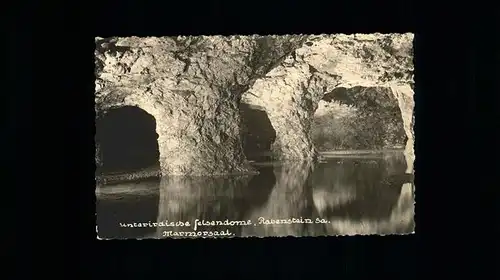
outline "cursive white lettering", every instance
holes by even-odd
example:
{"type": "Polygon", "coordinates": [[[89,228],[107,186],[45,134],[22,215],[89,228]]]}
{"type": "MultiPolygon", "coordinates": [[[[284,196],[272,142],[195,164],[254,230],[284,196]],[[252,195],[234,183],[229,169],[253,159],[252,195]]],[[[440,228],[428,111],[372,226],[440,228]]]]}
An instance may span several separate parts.
{"type": "Polygon", "coordinates": [[[193,231],[186,232],[168,231],[163,231],[162,234],[163,237],[220,237],[233,236],[234,234],[230,232],[228,231],[230,230],[225,230],[223,231],[197,231],[199,232],[193,231]]]}
{"type": "Polygon", "coordinates": [[[294,224],[309,224],[314,222],[310,219],[300,217],[300,218],[277,219],[268,219],[264,217],[260,217],[259,216],[258,221],[259,224],[267,225],[294,224]]]}
{"type": "Polygon", "coordinates": [[[193,230],[196,231],[198,230],[198,227],[207,226],[244,226],[251,225],[252,221],[251,220],[243,221],[234,221],[226,219],[227,220],[221,221],[208,221],[196,219],[194,223],[193,224],[193,230]]]}

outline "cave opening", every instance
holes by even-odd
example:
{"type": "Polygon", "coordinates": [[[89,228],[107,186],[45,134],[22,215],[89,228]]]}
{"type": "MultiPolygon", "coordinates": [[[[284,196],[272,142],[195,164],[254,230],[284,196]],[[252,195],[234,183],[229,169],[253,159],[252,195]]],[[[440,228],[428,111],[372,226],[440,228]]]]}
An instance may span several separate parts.
{"type": "Polygon", "coordinates": [[[97,150],[96,152],[97,170],[99,174],[119,173],[123,173],[136,171],[148,168],[159,168],[159,162],[158,135],[156,132],[156,121],[154,117],[138,107],[132,106],[123,106],[125,107],[114,108],[97,118],[96,123],[96,134],[95,138],[97,150]]]}
{"type": "Polygon", "coordinates": [[[241,103],[240,105],[241,127],[242,148],[247,159],[253,161],[267,161],[272,159],[272,145],[276,139],[276,132],[273,127],[267,113],[264,109],[257,106],[241,103]]]}
{"type": "Polygon", "coordinates": [[[311,137],[318,151],[347,150],[370,150],[393,149],[403,149],[407,139],[404,129],[403,121],[397,100],[393,95],[390,88],[380,87],[357,87],[349,88],[339,87],[324,95],[318,105],[311,128],[311,137]]]}

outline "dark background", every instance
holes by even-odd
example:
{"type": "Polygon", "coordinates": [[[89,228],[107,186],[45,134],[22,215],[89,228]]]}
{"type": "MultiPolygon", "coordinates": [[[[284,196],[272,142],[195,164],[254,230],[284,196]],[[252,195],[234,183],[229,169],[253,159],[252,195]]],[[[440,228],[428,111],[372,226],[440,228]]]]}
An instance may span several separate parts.
{"type": "MultiPolygon", "coordinates": [[[[462,269],[471,268],[475,278],[490,273],[484,269],[496,259],[495,241],[488,241],[496,232],[497,217],[488,217],[495,210],[484,200],[496,198],[492,192],[498,172],[494,155],[497,144],[494,110],[499,103],[497,82],[499,60],[495,8],[464,3],[398,1],[383,3],[379,1],[288,1],[142,1],[18,2],[6,4],[1,13],[7,35],[5,42],[5,66],[4,113],[10,113],[4,126],[8,130],[3,141],[8,157],[3,161],[7,176],[4,187],[17,193],[20,199],[11,199],[6,195],[6,202],[17,202],[5,212],[6,250],[14,249],[20,264],[17,274],[68,273],[65,278],[98,279],[118,279],[124,275],[136,280],[155,276],[175,277],[174,268],[182,269],[182,277],[192,277],[197,270],[204,275],[246,275],[250,278],[295,276],[300,278],[335,277],[345,274],[355,277],[393,276],[406,279],[429,276],[452,277],[462,269]],[[94,168],[94,37],[121,36],[212,35],[253,34],[409,32],[416,33],[415,53],[416,113],[416,234],[409,236],[388,236],[304,238],[257,238],[226,240],[96,241],[95,221],[94,168]],[[28,268],[32,263],[38,270],[28,268]]],[[[15,267],[4,262],[6,268],[15,267]]]]}

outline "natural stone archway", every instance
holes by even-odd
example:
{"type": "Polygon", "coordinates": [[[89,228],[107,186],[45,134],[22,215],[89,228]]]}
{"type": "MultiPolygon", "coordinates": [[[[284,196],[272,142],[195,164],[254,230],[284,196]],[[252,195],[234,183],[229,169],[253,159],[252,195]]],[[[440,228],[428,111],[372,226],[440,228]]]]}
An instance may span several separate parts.
{"type": "Polygon", "coordinates": [[[321,97],[319,87],[322,91],[324,85],[323,81],[315,75],[311,75],[309,68],[304,64],[301,65],[292,63],[283,65],[276,68],[272,71],[264,78],[257,80],[251,90],[246,93],[243,97],[245,103],[260,107],[265,109],[269,117],[269,119],[276,132],[276,139],[273,146],[274,156],[282,160],[295,159],[302,159],[311,160],[315,159],[317,155],[309,135],[309,131],[312,119],[312,116],[321,97]]]}
{"type": "Polygon", "coordinates": [[[271,71],[263,78],[259,80],[242,96],[246,103],[258,105],[265,108],[277,133],[277,151],[283,159],[302,159],[306,160],[315,158],[316,151],[309,135],[312,116],[324,94],[329,92],[338,87],[352,88],[356,86],[371,87],[377,86],[404,89],[405,94],[395,94],[400,105],[400,109],[406,111],[402,114],[405,124],[405,131],[409,138],[407,148],[413,140],[413,134],[408,130],[412,120],[408,120],[413,114],[413,108],[410,104],[413,100],[413,34],[364,34],[342,35],[321,35],[309,36],[307,41],[282,63],[271,71]],[[404,102],[408,106],[401,107],[404,102]]]}
{"type": "Polygon", "coordinates": [[[401,112],[398,101],[390,87],[362,87],[358,86],[350,88],[338,87],[323,96],[314,115],[311,136],[318,149],[322,151],[341,150],[357,150],[399,149],[405,146],[407,137],[405,133],[401,112]]]}
{"type": "Polygon", "coordinates": [[[157,130],[162,174],[181,175],[212,175],[232,173],[252,172],[253,169],[246,160],[241,147],[239,105],[241,96],[255,80],[264,75],[303,42],[304,36],[281,36],[277,37],[243,36],[224,37],[220,36],[160,38],[123,38],[97,39],[96,60],[97,73],[96,86],[96,104],[97,110],[112,106],[121,106],[127,104],[137,104],[155,117],[157,121],[157,130]]]}
{"type": "Polygon", "coordinates": [[[115,108],[108,111],[96,120],[96,132],[97,154],[98,173],[123,172],[129,172],[152,167],[159,165],[159,156],[156,129],[156,122],[154,117],[138,107],[132,106],[122,106],[124,107],[115,108]]]}
{"type": "MultiPolygon", "coordinates": [[[[365,34],[340,35],[285,36],[210,36],[163,38],[113,38],[96,40],[96,107],[98,111],[109,107],[129,105],[139,106],[156,118],[161,169],[163,174],[182,175],[211,175],[254,171],[243,153],[240,124],[240,102],[261,107],[265,110],[276,133],[276,138],[273,149],[280,159],[309,160],[316,158],[317,154],[310,137],[310,128],[313,114],[324,94],[330,92],[337,87],[351,88],[356,86],[373,87],[377,86],[391,87],[400,105],[405,124],[406,134],[413,136],[411,129],[413,82],[412,34],[365,34]]],[[[407,149],[413,150],[413,138],[408,138],[407,149]]]]}

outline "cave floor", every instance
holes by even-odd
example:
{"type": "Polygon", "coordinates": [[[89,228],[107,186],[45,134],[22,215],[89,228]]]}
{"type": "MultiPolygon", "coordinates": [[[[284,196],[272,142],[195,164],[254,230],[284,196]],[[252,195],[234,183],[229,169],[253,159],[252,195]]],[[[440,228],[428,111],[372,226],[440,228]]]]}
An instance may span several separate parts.
{"type": "Polygon", "coordinates": [[[345,158],[356,157],[354,158],[363,157],[379,157],[384,155],[393,154],[399,154],[404,153],[404,148],[400,149],[392,149],[370,150],[341,150],[323,151],[319,151],[319,155],[322,157],[331,158],[340,157],[345,158]]]}
{"type": "Polygon", "coordinates": [[[161,172],[160,167],[161,166],[157,165],[152,166],[135,171],[129,172],[131,171],[125,172],[109,172],[97,175],[96,174],[96,178],[97,184],[112,184],[139,180],[156,177],[161,177],[161,172]]]}

